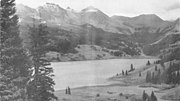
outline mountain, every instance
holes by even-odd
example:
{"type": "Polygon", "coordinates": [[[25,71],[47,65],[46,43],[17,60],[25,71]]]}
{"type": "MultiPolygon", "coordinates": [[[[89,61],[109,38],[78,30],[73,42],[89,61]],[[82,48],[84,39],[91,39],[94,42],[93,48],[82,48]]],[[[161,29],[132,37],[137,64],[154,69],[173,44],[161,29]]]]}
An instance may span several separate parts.
{"type": "Polygon", "coordinates": [[[91,6],[84,9],[78,12],[68,7],[65,9],[56,4],[51,3],[47,3],[35,9],[21,4],[17,5],[17,14],[19,15],[20,21],[19,19],[21,35],[25,41],[28,41],[28,26],[31,26],[32,24],[45,23],[48,25],[49,30],[52,35],[51,37],[55,44],[61,39],[66,39],[72,44],[70,50],[72,51],[76,46],[80,44],[97,45],[110,49],[115,50],[120,50],[127,54],[131,54],[135,55],[139,54],[139,50],[143,50],[146,55],[160,55],[162,50],[170,48],[169,45],[177,43],[171,40],[178,40],[180,27],[179,26],[180,18],[175,21],[166,21],[154,14],[145,14],[134,17],[114,16],[110,17],[98,9],[91,6]],[[72,42],[69,41],[72,40],[72,42]]]}
{"type": "Polygon", "coordinates": [[[101,28],[106,31],[115,33],[124,34],[132,34],[132,33],[128,26],[118,23],[115,21],[98,9],[93,7],[88,7],[79,12],[77,12],[69,7],[70,8],[64,9],[59,6],[59,5],[51,3],[46,3],[45,5],[41,6],[36,9],[31,8],[24,5],[17,5],[17,13],[23,21],[24,20],[28,21],[27,23],[33,22],[32,21],[33,18],[37,19],[41,18],[41,20],[42,20],[50,25],[54,25],[66,27],[70,28],[73,24],[73,28],[75,26],[86,24],[90,24],[98,28],[101,28]]]}
{"type": "Polygon", "coordinates": [[[162,20],[161,18],[154,14],[142,14],[144,15],[140,15],[135,17],[131,17],[117,16],[113,16],[112,19],[116,20],[118,22],[127,26],[128,26],[134,30],[132,30],[134,34],[136,32],[145,31],[150,33],[154,33],[158,30],[161,30],[168,26],[170,23],[171,25],[171,22],[162,20]]]}
{"type": "MultiPolygon", "coordinates": [[[[148,55],[157,55],[161,54],[162,55],[160,56],[165,55],[173,53],[173,51],[180,48],[179,46],[180,44],[179,45],[180,39],[180,22],[179,18],[167,27],[163,29],[163,33],[158,39],[158,40],[152,43],[145,46],[144,48],[144,52],[148,55]]],[[[179,52],[178,54],[176,54],[178,57],[179,52]]],[[[166,56],[162,56],[164,57],[166,56]]]]}
{"type": "Polygon", "coordinates": [[[15,7],[17,7],[16,10],[17,8],[17,13],[19,17],[19,21],[22,23],[32,23],[32,18],[34,17],[35,18],[39,18],[37,10],[29,7],[22,4],[19,4],[15,7]]]}
{"type": "Polygon", "coordinates": [[[47,23],[59,25],[72,24],[77,24],[79,23],[78,19],[79,21],[79,14],[78,14],[72,10],[67,9],[67,10],[60,7],[59,5],[51,3],[46,3],[45,5],[38,7],[38,10],[41,15],[41,18],[46,21],[47,21],[47,23]]]}
{"type": "Polygon", "coordinates": [[[117,16],[112,16],[112,19],[115,19],[116,21],[128,23],[132,26],[130,27],[138,27],[136,26],[143,27],[156,27],[160,25],[165,21],[161,19],[161,18],[154,14],[142,14],[144,15],[140,15],[135,17],[131,17],[117,16]]]}
{"type": "Polygon", "coordinates": [[[17,14],[20,16],[20,20],[24,20],[24,22],[31,23],[33,18],[42,20],[50,25],[56,26],[54,25],[65,27],[72,27],[81,25],[86,24],[90,24],[98,28],[101,28],[106,31],[116,33],[122,34],[126,34],[130,35],[136,32],[142,31],[146,31],[151,33],[155,33],[158,30],[162,31],[161,30],[165,28],[173,22],[171,22],[162,20],[161,18],[154,14],[145,14],[134,17],[132,17],[114,16],[110,17],[98,9],[94,7],[91,6],[86,8],[79,12],[78,12],[74,10],[69,7],[66,9],[60,7],[59,5],[51,3],[47,3],[42,6],[40,6],[36,9],[31,8],[27,6],[21,4],[17,6],[17,14]]]}
{"type": "Polygon", "coordinates": [[[101,28],[107,31],[117,32],[115,27],[113,27],[113,23],[109,17],[105,14],[96,8],[92,7],[88,7],[84,9],[81,11],[81,16],[82,20],[81,18],[82,23],[86,24],[84,23],[86,23],[90,24],[99,28],[101,28]]]}
{"type": "Polygon", "coordinates": [[[164,22],[161,18],[154,14],[146,14],[148,15],[142,14],[144,15],[140,15],[132,18],[132,23],[136,24],[137,25],[149,27],[156,27],[160,25],[164,22]]]}

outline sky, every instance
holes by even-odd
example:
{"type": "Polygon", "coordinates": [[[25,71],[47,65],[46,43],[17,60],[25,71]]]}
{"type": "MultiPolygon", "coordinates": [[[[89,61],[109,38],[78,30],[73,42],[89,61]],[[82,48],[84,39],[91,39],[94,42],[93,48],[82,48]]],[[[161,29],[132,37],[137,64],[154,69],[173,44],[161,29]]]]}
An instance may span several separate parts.
{"type": "Polygon", "coordinates": [[[80,11],[85,8],[89,6],[93,6],[93,7],[97,8],[106,14],[110,16],[117,15],[122,16],[126,16],[130,17],[137,16],[141,14],[155,14],[165,20],[174,20],[180,17],[180,0],[16,0],[16,3],[19,4],[23,4],[33,8],[38,8],[36,7],[41,6],[48,2],[49,3],[54,3],[59,5],[60,7],[65,8],[69,7],[77,11],[80,11]]]}

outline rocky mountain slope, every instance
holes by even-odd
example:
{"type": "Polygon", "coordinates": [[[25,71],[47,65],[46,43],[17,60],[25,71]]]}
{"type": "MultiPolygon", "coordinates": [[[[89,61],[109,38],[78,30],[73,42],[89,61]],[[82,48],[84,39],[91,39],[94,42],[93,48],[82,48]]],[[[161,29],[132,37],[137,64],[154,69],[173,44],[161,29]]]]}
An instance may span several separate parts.
{"type": "Polygon", "coordinates": [[[179,23],[179,19],[172,21],[166,21],[154,14],[147,14],[141,15],[134,17],[114,16],[110,17],[98,9],[94,7],[88,7],[78,12],[74,10],[69,7],[65,9],[56,4],[51,3],[47,3],[35,9],[21,4],[17,5],[17,13],[20,19],[19,20],[20,25],[21,35],[25,41],[28,41],[28,26],[32,26],[32,24],[46,23],[48,27],[51,34],[50,37],[53,41],[53,44],[57,46],[53,49],[59,52],[57,48],[59,42],[61,42],[60,40],[66,41],[69,45],[66,53],[70,53],[79,45],[97,45],[103,48],[104,47],[110,49],[117,50],[123,54],[132,55],[138,55],[143,52],[147,55],[154,55],[156,56],[161,54],[163,50],[168,50],[173,45],[178,43],[180,39],[179,38],[179,28],[180,30],[179,23]]]}
{"type": "Polygon", "coordinates": [[[171,52],[175,50],[179,49],[180,35],[180,20],[178,19],[169,26],[162,30],[163,31],[165,32],[161,34],[164,34],[160,36],[158,40],[152,43],[145,46],[144,49],[145,51],[144,52],[149,55],[155,55],[162,54],[160,55],[165,54],[171,52]]]}

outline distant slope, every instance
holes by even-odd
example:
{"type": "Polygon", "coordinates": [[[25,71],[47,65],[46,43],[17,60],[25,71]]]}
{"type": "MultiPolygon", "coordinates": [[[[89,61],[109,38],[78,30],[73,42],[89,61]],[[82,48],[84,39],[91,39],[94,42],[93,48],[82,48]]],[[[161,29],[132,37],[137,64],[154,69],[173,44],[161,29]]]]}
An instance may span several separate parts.
{"type": "Polygon", "coordinates": [[[144,48],[144,52],[149,55],[157,55],[162,53],[168,50],[170,51],[171,48],[171,51],[173,47],[173,49],[178,48],[179,44],[178,46],[180,39],[180,28],[179,26],[180,22],[178,18],[171,26],[171,28],[164,33],[164,34],[160,36],[158,40],[152,43],[145,46],[144,48]]]}
{"type": "MultiPolygon", "coordinates": [[[[98,9],[94,7],[88,7],[79,12],[74,10],[69,7],[65,9],[56,4],[51,3],[47,3],[35,9],[21,4],[17,6],[17,13],[19,16],[19,22],[20,26],[21,36],[24,40],[24,43],[27,43],[29,39],[28,30],[29,26],[36,25],[40,23],[46,23],[49,29],[50,35],[49,35],[52,40],[52,44],[57,46],[61,39],[62,40],[67,42],[71,44],[70,45],[67,52],[72,52],[77,45],[97,45],[103,48],[103,47],[114,50],[118,50],[124,52],[128,55],[139,55],[142,49],[146,55],[155,55],[153,56],[161,55],[163,50],[170,49],[169,45],[176,44],[179,40],[179,18],[175,21],[165,21],[156,15],[152,14],[145,14],[134,17],[114,16],[110,17],[98,9]]],[[[59,49],[55,49],[56,51],[59,49]]]]}

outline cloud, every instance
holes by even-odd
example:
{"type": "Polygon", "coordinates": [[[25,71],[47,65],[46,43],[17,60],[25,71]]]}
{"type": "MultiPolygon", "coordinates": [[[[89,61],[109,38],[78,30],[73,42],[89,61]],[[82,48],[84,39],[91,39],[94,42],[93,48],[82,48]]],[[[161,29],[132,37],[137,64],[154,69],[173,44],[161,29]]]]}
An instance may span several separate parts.
{"type": "Polygon", "coordinates": [[[180,3],[178,2],[176,3],[175,3],[172,5],[166,8],[167,11],[176,10],[176,9],[180,9],[180,3]]]}

